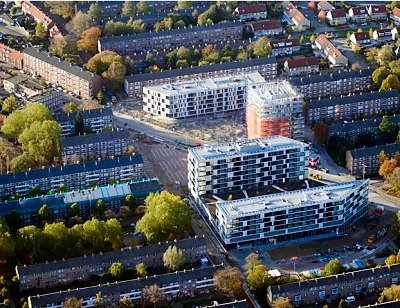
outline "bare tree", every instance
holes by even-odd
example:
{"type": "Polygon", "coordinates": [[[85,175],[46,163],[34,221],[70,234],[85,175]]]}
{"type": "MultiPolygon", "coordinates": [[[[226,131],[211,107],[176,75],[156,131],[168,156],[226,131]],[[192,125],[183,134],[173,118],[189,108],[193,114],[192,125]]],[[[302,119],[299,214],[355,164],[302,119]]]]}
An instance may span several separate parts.
{"type": "Polygon", "coordinates": [[[151,304],[156,305],[160,304],[166,301],[166,298],[158,286],[155,284],[156,285],[152,285],[145,287],[144,292],[144,301],[151,304]]]}
{"type": "Polygon", "coordinates": [[[82,306],[82,301],[78,299],[75,297],[72,297],[68,298],[64,301],[63,306],[65,308],[81,308],[82,306]]]}

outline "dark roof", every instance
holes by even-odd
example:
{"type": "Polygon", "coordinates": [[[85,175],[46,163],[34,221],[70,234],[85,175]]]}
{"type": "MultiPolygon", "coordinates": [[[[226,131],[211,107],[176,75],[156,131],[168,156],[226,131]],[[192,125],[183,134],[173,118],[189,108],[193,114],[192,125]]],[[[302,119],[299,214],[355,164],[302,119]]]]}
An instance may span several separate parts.
{"type": "Polygon", "coordinates": [[[378,38],[385,37],[391,37],[392,35],[391,30],[393,29],[377,29],[379,30],[375,30],[378,36],[378,38]]]}
{"type": "Polygon", "coordinates": [[[107,159],[96,161],[82,163],[63,166],[52,167],[41,169],[37,169],[29,171],[23,172],[12,173],[3,175],[0,175],[0,185],[20,182],[42,178],[53,177],[71,174],[94,171],[101,169],[107,169],[120,166],[127,166],[135,164],[143,164],[143,160],[141,154],[136,154],[131,156],[122,156],[112,159],[107,159]]]}
{"type": "Polygon", "coordinates": [[[48,89],[45,89],[43,92],[36,95],[32,96],[26,99],[31,102],[36,102],[34,101],[40,100],[47,97],[51,95],[58,94],[61,96],[61,102],[62,100],[62,93],[64,93],[60,90],[52,88],[48,89]]]}
{"type": "Polygon", "coordinates": [[[63,148],[77,145],[93,143],[107,142],[108,141],[122,139],[127,139],[127,133],[125,130],[121,129],[115,129],[115,130],[104,132],[98,133],[94,133],[81,135],[68,137],[61,140],[61,147],[63,148]]]}
{"type": "Polygon", "coordinates": [[[353,11],[353,15],[355,16],[362,15],[368,15],[368,12],[366,7],[364,6],[360,6],[358,7],[354,7],[350,9],[353,11]]]}
{"type": "Polygon", "coordinates": [[[290,59],[289,59],[286,61],[288,65],[289,68],[297,68],[302,67],[319,65],[319,59],[316,57],[310,57],[308,58],[290,59]]]}
{"type": "Polygon", "coordinates": [[[346,17],[346,11],[343,9],[335,9],[337,10],[332,10],[330,11],[332,18],[339,18],[346,17]]]}
{"type": "Polygon", "coordinates": [[[350,95],[338,97],[334,97],[318,100],[310,100],[307,105],[309,109],[316,108],[326,107],[338,105],[342,105],[357,102],[369,101],[374,100],[394,97],[398,97],[398,90],[389,90],[387,91],[382,91],[362,93],[354,95],[350,95]]]}
{"type": "Polygon", "coordinates": [[[246,14],[252,14],[262,12],[266,12],[267,10],[265,4],[261,3],[260,4],[248,5],[238,7],[237,10],[239,14],[239,15],[246,14]]]}
{"type": "Polygon", "coordinates": [[[94,297],[97,293],[101,292],[102,296],[106,296],[110,294],[129,292],[132,290],[140,290],[147,286],[156,284],[159,285],[164,285],[177,282],[180,283],[190,280],[194,281],[199,279],[203,279],[206,277],[213,277],[217,271],[223,268],[222,264],[217,266],[188,270],[156,276],[157,275],[146,278],[136,279],[105,284],[96,286],[92,286],[70,290],[34,296],[29,297],[32,307],[46,307],[47,304],[63,302],[65,298],[71,297],[75,297],[79,299],[94,297]]]}
{"type": "MultiPolygon", "coordinates": [[[[74,194],[74,191],[64,193],[60,193],[30,198],[22,198],[18,200],[3,202],[0,203],[0,216],[5,216],[9,214],[14,210],[22,215],[25,214],[36,213],[43,204],[46,204],[51,211],[59,209],[64,209],[70,206],[73,203],[68,201],[69,195],[74,194]]],[[[148,195],[151,191],[154,193],[160,191],[160,185],[157,179],[150,179],[146,180],[143,180],[120,184],[115,184],[115,186],[124,186],[128,185],[133,196],[137,198],[141,198],[148,195]]],[[[129,190],[119,189],[117,194],[110,196],[103,196],[101,199],[105,201],[119,199],[125,197],[129,190]]],[[[86,191],[94,192],[94,190],[102,191],[109,187],[108,185],[103,187],[92,188],[85,190],[81,190],[81,192],[86,191]]],[[[84,199],[75,201],[79,204],[88,202],[87,200],[84,199]]],[[[94,196],[91,200],[95,202],[97,200],[94,196]]],[[[95,193],[90,195],[95,196],[95,193]]]]}
{"type": "Polygon", "coordinates": [[[352,78],[363,77],[367,77],[371,78],[371,74],[372,74],[374,70],[372,69],[366,69],[364,70],[359,70],[355,71],[353,70],[340,72],[332,74],[326,74],[314,75],[307,77],[296,78],[290,79],[290,83],[295,86],[300,86],[312,84],[314,83],[325,82],[329,81],[329,82],[352,78]]]}
{"type": "Polygon", "coordinates": [[[366,40],[370,39],[370,37],[369,32],[353,32],[354,36],[357,41],[362,40],[366,40]]]}
{"type": "Polygon", "coordinates": [[[132,83],[150,80],[154,80],[188,75],[197,74],[208,72],[218,71],[255,66],[266,64],[276,64],[276,57],[263,57],[261,58],[252,59],[250,60],[238,61],[199,66],[188,68],[169,70],[153,73],[148,73],[132,75],[126,76],[125,79],[128,83],[132,83]]]}
{"type": "Polygon", "coordinates": [[[251,23],[251,28],[252,26],[253,31],[270,30],[275,29],[282,28],[282,24],[281,24],[280,20],[263,20],[265,21],[260,21],[251,23]]]}
{"type": "Polygon", "coordinates": [[[39,274],[54,271],[61,269],[70,269],[77,266],[83,266],[92,264],[120,262],[124,263],[127,260],[132,260],[136,257],[151,255],[156,255],[164,253],[171,244],[183,250],[188,250],[195,247],[206,246],[206,242],[204,236],[202,237],[197,237],[160,243],[156,245],[142,246],[124,248],[119,251],[116,251],[90,255],[43,263],[30,265],[17,266],[17,269],[20,276],[39,274]]]}
{"type": "Polygon", "coordinates": [[[381,151],[383,150],[386,154],[391,155],[393,155],[396,151],[400,151],[400,144],[398,143],[393,143],[393,144],[374,146],[376,147],[363,148],[355,149],[350,151],[351,155],[353,159],[357,159],[365,157],[374,156],[378,156],[381,151]]]}
{"type": "Polygon", "coordinates": [[[84,69],[72,64],[60,59],[49,53],[38,49],[33,47],[26,47],[22,52],[26,54],[41,60],[65,71],[88,81],[92,80],[96,75],[84,69]]]}
{"type": "Polygon", "coordinates": [[[270,287],[272,294],[281,294],[285,292],[297,292],[304,289],[309,290],[316,287],[336,284],[337,285],[343,285],[346,281],[362,280],[367,279],[372,276],[377,277],[382,276],[387,274],[398,273],[400,270],[400,264],[389,266],[385,266],[369,269],[360,270],[331,276],[322,277],[320,278],[310,279],[303,281],[281,285],[273,286],[270,287]]]}
{"type": "Polygon", "coordinates": [[[272,49],[289,47],[298,46],[300,46],[299,40],[297,39],[283,39],[279,40],[275,40],[270,42],[270,45],[272,49]]]}
{"type": "Polygon", "coordinates": [[[166,30],[158,32],[144,32],[136,34],[116,36],[104,37],[99,38],[100,44],[105,44],[114,42],[133,41],[145,38],[150,39],[148,40],[154,39],[157,37],[167,36],[171,36],[184,33],[191,33],[195,34],[202,31],[207,31],[219,29],[224,28],[232,28],[236,27],[238,28],[242,28],[242,24],[234,21],[234,22],[219,23],[217,24],[201,26],[193,27],[189,27],[174,29],[166,30]]]}
{"type": "MultiPolygon", "coordinates": [[[[346,123],[334,123],[330,125],[329,126],[329,132],[332,134],[343,132],[344,133],[359,130],[371,128],[378,128],[382,120],[382,118],[376,118],[374,119],[365,119],[361,121],[357,121],[346,123]]],[[[400,116],[392,116],[391,118],[390,116],[390,121],[394,123],[395,125],[399,125],[400,123],[400,116]]]]}
{"type": "MultiPolygon", "coordinates": [[[[107,116],[113,116],[112,110],[109,106],[104,108],[100,108],[88,110],[85,110],[79,111],[84,119],[90,119],[107,116]]],[[[55,121],[59,122],[60,123],[72,121],[75,121],[77,113],[78,112],[70,112],[66,113],[62,112],[63,113],[57,113],[53,115],[55,121]]]]}
{"type": "Polygon", "coordinates": [[[386,6],[382,4],[383,5],[371,5],[370,8],[372,13],[374,14],[381,13],[385,13],[387,12],[386,7],[386,6]]]}

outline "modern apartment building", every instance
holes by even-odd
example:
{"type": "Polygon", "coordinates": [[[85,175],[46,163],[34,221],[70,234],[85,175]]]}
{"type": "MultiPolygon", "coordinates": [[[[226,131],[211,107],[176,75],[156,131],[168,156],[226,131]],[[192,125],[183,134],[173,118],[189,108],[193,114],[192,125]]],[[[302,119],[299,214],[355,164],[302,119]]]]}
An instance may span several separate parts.
{"type": "Polygon", "coordinates": [[[192,297],[201,296],[205,294],[209,294],[214,287],[214,274],[219,270],[223,269],[223,265],[187,270],[161,275],[156,275],[148,277],[93,286],[27,297],[29,308],[50,307],[56,308],[63,307],[63,303],[66,298],[74,297],[82,301],[82,307],[95,307],[96,294],[101,293],[102,297],[102,303],[107,307],[116,307],[121,299],[125,296],[130,301],[137,305],[142,304],[144,300],[147,300],[144,290],[147,286],[157,285],[164,296],[171,301],[173,298],[192,297]]]}
{"type": "Polygon", "coordinates": [[[120,55],[130,55],[135,52],[149,51],[156,49],[174,49],[183,46],[189,47],[200,44],[212,44],[218,42],[223,38],[226,40],[238,40],[242,39],[243,25],[237,21],[217,24],[202,26],[173,29],[157,32],[146,32],[130,35],[103,37],[99,38],[98,43],[98,48],[99,52],[107,50],[115,51],[120,55]]]}
{"type": "MultiPolygon", "coordinates": [[[[379,130],[379,126],[382,121],[382,117],[378,118],[370,119],[364,119],[361,121],[355,121],[347,122],[340,123],[340,122],[329,125],[329,132],[330,136],[338,136],[342,138],[349,138],[354,142],[360,134],[370,133],[371,138],[375,139],[380,137],[379,130]]],[[[392,116],[388,119],[396,126],[400,126],[400,116],[392,116]]]]}
{"type": "Polygon", "coordinates": [[[211,65],[163,71],[155,73],[149,73],[126,76],[124,83],[124,89],[129,97],[141,97],[143,94],[143,87],[162,84],[170,83],[187,80],[202,79],[209,77],[219,77],[233,74],[246,73],[257,71],[266,79],[273,79],[277,77],[277,62],[275,57],[263,57],[265,58],[249,59],[251,60],[214,64],[211,65]]]}
{"type": "Polygon", "coordinates": [[[278,135],[292,138],[298,140],[304,140],[304,131],[303,100],[301,95],[286,81],[280,81],[278,82],[268,82],[249,88],[247,97],[246,114],[247,134],[249,139],[278,135]]]}
{"type": "MultiPolygon", "coordinates": [[[[91,131],[95,133],[100,133],[106,128],[113,128],[113,116],[112,109],[108,107],[104,107],[106,108],[101,108],[89,110],[85,110],[79,111],[82,115],[85,127],[90,128],[91,131]]],[[[75,134],[75,127],[77,112],[70,112],[66,113],[58,113],[54,114],[54,118],[61,126],[63,130],[62,135],[64,137],[71,136],[75,134]]]]}
{"type": "Polygon", "coordinates": [[[182,119],[190,117],[197,117],[201,116],[212,115],[234,111],[240,111],[244,109],[248,86],[266,81],[258,72],[236,74],[222,77],[210,77],[206,79],[197,79],[147,87],[143,87],[143,110],[151,115],[158,116],[162,119],[182,119]]]}
{"type": "Polygon", "coordinates": [[[367,70],[353,71],[343,71],[327,75],[320,74],[307,77],[296,78],[290,79],[290,83],[295,87],[297,91],[303,95],[305,99],[314,99],[324,97],[346,95],[350,93],[355,93],[369,91],[371,88],[372,81],[371,76],[373,72],[373,69],[365,69],[367,70]]]}
{"type": "Polygon", "coordinates": [[[23,53],[20,52],[6,45],[0,43],[0,61],[4,62],[8,64],[21,70],[22,70],[23,66],[23,53]]]}
{"type": "MultiPolygon", "coordinates": [[[[267,298],[270,304],[278,298],[283,296],[289,298],[294,307],[303,306],[322,306],[328,302],[330,303],[349,296],[362,296],[367,297],[368,295],[378,293],[385,288],[399,283],[400,273],[400,264],[388,266],[383,266],[344,273],[336,275],[323,277],[281,285],[273,286],[268,287],[267,298]]],[[[362,307],[382,307],[379,305],[370,305],[362,307]]],[[[384,307],[398,307],[399,302],[394,306],[381,306],[384,307]]]]}
{"type": "Polygon", "coordinates": [[[304,75],[315,74],[319,72],[319,64],[320,60],[316,57],[307,57],[309,58],[304,58],[290,59],[286,60],[284,64],[284,70],[286,71],[287,75],[291,77],[304,75]]]}
{"type": "MultiPolygon", "coordinates": [[[[317,238],[337,236],[357,220],[368,213],[368,180],[350,182],[323,186],[309,187],[310,183],[306,182],[307,188],[298,190],[289,190],[276,185],[268,188],[242,191],[232,191],[221,194],[210,194],[201,197],[200,205],[207,214],[210,222],[224,245],[228,248],[234,248],[244,244],[263,244],[297,240],[303,238],[317,238]]],[[[281,170],[281,174],[285,174],[285,170],[281,170]]]]}
{"type": "Polygon", "coordinates": [[[400,143],[392,143],[394,144],[380,145],[374,147],[364,148],[360,148],[349,151],[346,151],[346,166],[349,171],[352,175],[373,174],[377,174],[379,170],[379,163],[378,156],[381,151],[384,151],[387,157],[393,157],[398,150],[400,152],[400,143]]]}
{"type": "Polygon", "coordinates": [[[161,192],[161,188],[157,179],[147,179],[149,180],[132,181],[120,184],[115,184],[111,185],[61,193],[52,194],[30,198],[22,198],[17,200],[0,203],[0,217],[8,216],[12,211],[16,211],[20,214],[22,225],[40,225],[40,218],[38,218],[38,212],[41,207],[46,204],[54,220],[66,220],[71,217],[70,212],[71,204],[76,203],[79,207],[79,216],[83,219],[89,219],[95,212],[94,207],[99,199],[103,200],[106,204],[107,208],[117,213],[124,204],[124,200],[127,195],[131,195],[139,201],[143,200],[151,193],[161,192]]]}
{"type": "Polygon", "coordinates": [[[306,122],[311,124],[312,123],[320,121],[334,121],[365,118],[375,117],[381,113],[391,113],[399,111],[399,98],[397,90],[390,90],[388,91],[370,92],[338,97],[334,97],[318,100],[310,100],[306,105],[306,122]]]}
{"type": "Polygon", "coordinates": [[[200,263],[201,259],[207,257],[207,247],[205,237],[197,237],[161,243],[154,245],[122,248],[120,251],[115,251],[78,257],[31,265],[16,266],[16,274],[19,279],[20,285],[20,290],[37,289],[42,289],[70,283],[76,281],[85,281],[90,279],[94,275],[101,275],[107,272],[112,263],[120,262],[128,269],[134,269],[137,264],[144,263],[150,268],[157,268],[163,266],[163,255],[169,246],[175,246],[182,250],[185,259],[185,263],[200,263]]]}
{"type": "Polygon", "coordinates": [[[299,52],[300,52],[300,44],[298,39],[281,39],[279,40],[275,40],[270,42],[270,46],[272,51],[272,55],[275,56],[285,56],[295,54],[299,52]]]}
{"type": "Polygon", "coordinates": [[[55,86],[59,86],[85,99],[89,99],[95,96],[101,89],[101,77],[83,69],[54,56],[49,53],[45,52],[33,47],[24,48],[23,55],[24,53],[24,70],[35,76],[41,77],[55,86]]]}
{"type": "Polygon", "coordinates": [[[13,194],[26,195],[29,190],[34,187],[38,187],[43,191],[47,191],[51,189],[57,189],[62,183],[71,189],[82,189],[87,188],[94,184],[102,186],[109,184],[111,180],[121,182],[133,180],[139,180],[143,178],[143,160],[141,154],[135,154],[131,156],[122,156],[116,158],[76,164],[38,169],[24,172],[19,172],[0,175],[0,197],[5,197],[13,194]]]}
{"type": "Polygon", "coordinates": [[[203,195],[222,193],[228,191],[251,189],[277,183],[283,183],[292,181],[301,180],[307,177],[307,166],[306,159],[308,156],[308,145],[304,143],[281,136],[273,136],[264,138],[248,140],[232,143],[224,143],[211,146],[207,145],[195,148],[190,148],[188,155],[188,189],[196,200],[203,195]]]}

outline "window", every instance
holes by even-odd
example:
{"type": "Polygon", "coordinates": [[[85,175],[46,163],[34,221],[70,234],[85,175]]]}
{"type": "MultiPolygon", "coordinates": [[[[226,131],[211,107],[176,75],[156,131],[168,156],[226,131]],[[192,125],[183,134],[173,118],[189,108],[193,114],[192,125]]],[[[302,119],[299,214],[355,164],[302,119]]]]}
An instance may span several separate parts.
{"type": "Polygon", "coordinates": [[[298,295],[295,295],[294,300],[296,302],[300,302],[302,300],[302,296],[300,294],[296,294],[298,295]]]}
{"type": "Polygon", "coordinates": [[[334,288],[334,290],[333,288],[331,292],[332,294],[333,295],[337,295],[338,293],[338,288],[334,288]]]}

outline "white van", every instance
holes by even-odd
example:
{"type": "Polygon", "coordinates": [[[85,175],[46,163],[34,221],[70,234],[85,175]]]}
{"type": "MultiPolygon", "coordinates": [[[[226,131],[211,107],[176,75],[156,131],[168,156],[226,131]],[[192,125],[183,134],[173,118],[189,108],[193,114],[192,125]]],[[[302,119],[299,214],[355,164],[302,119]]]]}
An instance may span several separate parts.
{"type": "Polygon", "coordinates": [[[345,300],[346,303],[351,303],[356,301],[354,300],[356,300],[354,296],[348,296],[345,300]]]}

